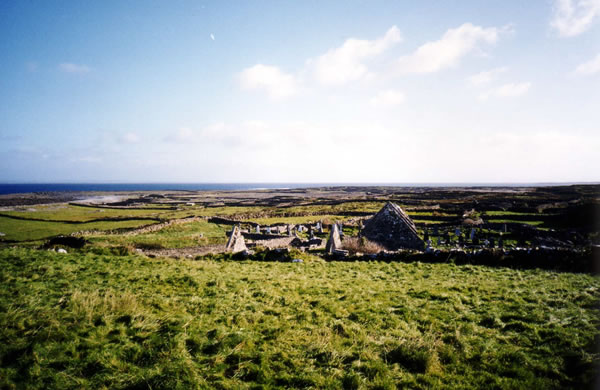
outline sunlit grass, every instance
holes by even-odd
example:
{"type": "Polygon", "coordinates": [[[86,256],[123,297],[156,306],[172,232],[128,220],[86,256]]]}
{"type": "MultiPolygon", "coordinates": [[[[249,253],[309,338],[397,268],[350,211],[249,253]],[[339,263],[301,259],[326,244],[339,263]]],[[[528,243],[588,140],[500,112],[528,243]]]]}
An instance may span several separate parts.
{"type": "Polygon", "coordinates": [[[224,244],[227,239],[226,232],[230,230],[230,226],[214,224],[203,220],[174,224],[154,232],[143,233],[132,235],[116,235],[112,234],[106,235],[95,235],[89,239],[94,242],[105,243],[113,245],[131,245],[143,248],[178,248],[209,245],[220,244],[224,244]]]}
{"type": "Polygon", "coordinates": [[[501,219],[500,219],[490,219],[486,221],[489,223],[508,223],[525,224],[534,226],[538,226],[544,224],[544,221],[540,221],[522,220],[501,219]]]}
{"type": "Polygon", "coordinates": [[[145,220],[104,221],[98,222],[79,223],[75,224],[49,221],[40,221],[18,220],[0,216],[0,231],[6,235],[1,238],[7,240],[22,241],[33,240],[37,240],[61,234],[66,235],[79,231],[102,230],[102,231],[129,228],[133,228],[153,224],[153,221],[145,220]]]}
{"type": "Polygon", "coordinates": [[[595,341],[598,336],[599,279],[589,275],[440,264],[365,262],[325,262],[308,258],[301,264],[246,261],[194,261],[93,255],[88,253],[62,255],[51,252],[12,249],[0,251],[0,386],[26,388],[333,388],[584,388],[592,383],[598,358],[595,341]]]}
{"type": "Polygon", "coordinates": [[[166,212],[162,211],[154,210],[135,209],[131,208],[127,209],[117,209],[75,206],[71,205],[50,206],[36,205],[25,209],[22,211],[4,211],[0,212],[2,214],[25,218],[46,220],[51,221],[63,221],[84,222],[106,218],[120,218],[159,217],[166,212]]]}

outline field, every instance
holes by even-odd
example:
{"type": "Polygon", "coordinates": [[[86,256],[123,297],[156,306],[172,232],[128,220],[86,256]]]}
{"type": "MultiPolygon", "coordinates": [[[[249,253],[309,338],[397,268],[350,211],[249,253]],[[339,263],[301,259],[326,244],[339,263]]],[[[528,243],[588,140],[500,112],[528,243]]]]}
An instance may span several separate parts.
{"type": "Polygon", "coordinates": [[[1,360],[0,379],[4,388],[248,388],[420,388],[581,388],[590,385],[597,372],[598,308],[600,281],[591,275],[438,264],[383,262],[326,262],[303,253],[304,263],[155,259],[129,255],[122,256],[89,252],[66,254],[24,249],[1,250],[0,350],[1,360]]]}
{"type": "MultiPolygon", "coordinates": [[[[600,372],[600,278],[595,272],[592,245],[599,242],[598,186],[499,189],[343,188],[249,191],[134,193],[117,202],[95,204],[67,203],[68,195],[40,194],[44,204],[35,204],[36,196],[0,198],[0,389],[57,389],[81,388],[154,389],[239,389],[304,388],[308,389],[483,388],[499,389],[594,388],[600,372]],[[256,227],[322,223],[326,230],[316,236],[326,238],[333,223],[342,222],[346,237],[357,236],[363,222],[389,201],[399,203],[413,220],[422,239],[430,238],[436,253],[382,253],[376,257],[331,258],[322,248],[271,250],[254,245],[248,233],[249,254],[221,253],[233,224],[254,232],[256,227]],[[62,234],[85,241],[83,248],[48,241],[62,234]],[[485,252],[496,257],[477,256],[485,252]]],[[[309,238],[305,230],[298,237],[309,238]]]]}

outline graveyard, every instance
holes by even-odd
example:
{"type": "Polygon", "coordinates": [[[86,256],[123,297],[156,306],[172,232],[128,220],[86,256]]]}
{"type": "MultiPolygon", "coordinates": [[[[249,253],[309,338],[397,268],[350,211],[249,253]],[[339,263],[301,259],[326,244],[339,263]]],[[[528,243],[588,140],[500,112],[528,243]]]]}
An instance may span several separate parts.
{"type": "Polygon", "coordinates": [[[4,388],[380,388],[593,388],[598,376],[599,304],[598,246],[600,242],[598,184],[550,187],[335,187],[240,191],[180,191],[96,193],[52,193],[0,196],[0,295],[0,385],[4,388]]]}
{"type": "Polygon", "coordinates": [[[539,251],[577,254],[590,251],[598,239],[598,185],[557,187],[494,187],[456,188],[346,187],[244,191],[166,191],[159,193],[79,193],[71,194],[57,193],[0,196],[0,246],[14,245],[36,247],[63,236],[74,236],[85,240],[86,247],[119,248],[144,255],[193,258],[204,255],[242,252],[249,257],[255,249],[295,249],[321,257],[335,255],[325,247],[335,226],[339,230],[336,249],[338,258],[386,257],[410,253],[426,255],[448,253],[454,256],[469,256],[483,252],[501,254],[539,251]],[[243,249],[228,248],[227,243],[235,229],[243,249]]]}

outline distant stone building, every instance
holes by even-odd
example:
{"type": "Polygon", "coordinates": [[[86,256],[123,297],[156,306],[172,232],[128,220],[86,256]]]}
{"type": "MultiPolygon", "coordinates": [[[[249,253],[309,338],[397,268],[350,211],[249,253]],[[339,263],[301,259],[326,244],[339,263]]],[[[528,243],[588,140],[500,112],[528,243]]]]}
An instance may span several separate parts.
{"type": "Polygon", "coordinates": [[[326,252],[330,254],[342,249],[342,245],[339,230],[338,225],[334,223],[331,230],[328,240],[326,244],[326,252]]]}
{"type": "Polygon", "coordinates": [[[389,202],[377,213],[366,222],[360,234],[369,240],[381,245],[388,250],[411,249],[424,250],[425,244],[418,234],[414,223],[406,213],[396,204],[389,202]]]}
{"type": "Polygon", "coordinates": [[[238,226],[234,226],[226,246],[226,251],[234,253],[246,251],[247,249],[243,235],[241,234],[241,230],[238,226]]]}

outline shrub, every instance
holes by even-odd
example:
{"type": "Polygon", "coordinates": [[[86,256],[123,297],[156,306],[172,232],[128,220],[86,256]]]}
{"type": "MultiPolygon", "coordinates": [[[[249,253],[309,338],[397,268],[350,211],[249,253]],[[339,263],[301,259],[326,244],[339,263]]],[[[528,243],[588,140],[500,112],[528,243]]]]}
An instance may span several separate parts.
{"type": "Polygon", "coordinates": [[[348,251],[353,254],[357,253],[370,254],[376,254],[384,250],[384,248],[378,244],[368,240],[363,237],[349,237],[344,239],[342,244],[344,249],[348,251]]]}

